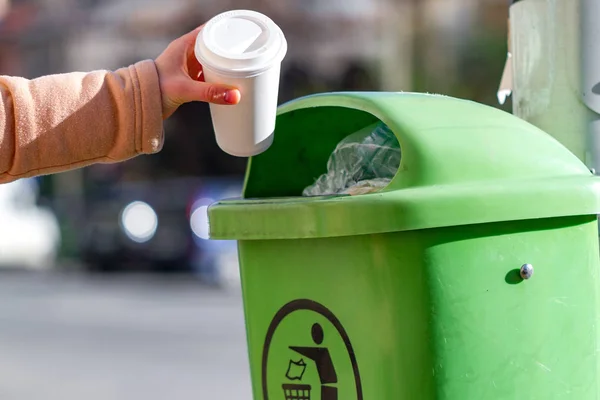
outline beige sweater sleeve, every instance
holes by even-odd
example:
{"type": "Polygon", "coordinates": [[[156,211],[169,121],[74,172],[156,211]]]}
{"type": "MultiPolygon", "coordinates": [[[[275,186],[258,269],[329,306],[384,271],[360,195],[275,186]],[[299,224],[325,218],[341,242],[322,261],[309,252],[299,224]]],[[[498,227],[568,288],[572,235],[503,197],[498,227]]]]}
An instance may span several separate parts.
{"type": "Polygon", "coordinates": [[[20,178],[60,172],[92,164],[123,161],[137,155],[154,153],[160,150],[163,144],[163,127],[161,97],[157,71],[153,61],[144,61],[116,71],[97,71],[89,73],[73,73],[47,76],[32,80],[13,77],[0,76],[0,184],[20,178]]]}

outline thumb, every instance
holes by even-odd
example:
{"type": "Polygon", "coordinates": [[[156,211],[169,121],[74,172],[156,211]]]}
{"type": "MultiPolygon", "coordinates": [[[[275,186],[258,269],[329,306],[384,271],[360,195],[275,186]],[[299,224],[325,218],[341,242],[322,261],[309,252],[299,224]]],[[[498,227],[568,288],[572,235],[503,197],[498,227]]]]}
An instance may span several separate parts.
{"type": "Polygon", "coordinates": [[[238,89],[232,86],[195,81],[190,79],[182,86],[180,95],[182,99],[185,102],[197,101],[223,105],[234,105],[239,103],[241,99],[241,95],[238,89]]]}

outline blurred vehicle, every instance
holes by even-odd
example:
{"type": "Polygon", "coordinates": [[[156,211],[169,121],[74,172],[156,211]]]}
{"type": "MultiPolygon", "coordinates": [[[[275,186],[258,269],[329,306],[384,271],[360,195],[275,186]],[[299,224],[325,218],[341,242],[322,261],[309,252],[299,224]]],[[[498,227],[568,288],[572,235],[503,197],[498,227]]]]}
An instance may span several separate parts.
{"type": "Polygon", "coordinates": [[[241,177],[210,178],[204,180],[189,202],[188,209],[188,215],[190,227],[193,234],[194,248],[193,264],[195,273],[199,275],[202,279],[211,283],[228,286],[238,286],[240,281],[237,248],[237,241],[209,240],[209,232],[208,209],[209,205],[219,200],[240,197],[242,193],[243,181],[241,177]]]}
{"type": "Polygon", "coordinates": [[[80,251],[83,261],[92,271],[103,272],[135,271],[146,272],[175,272],[188,273],[194,271],[191,262],[194,248],[192,234],[186,215],[187,200],[199,184],[198,180],[182,179],[147,182],[117,183],[102,188],[101,192],[86,201],[87,216],[80,244],[80,251]]]}
{"type": "Polygon", "coordinates": [[[12,268],[36,270],[47,270],[54,267],[61,242],[60,226],[56,217],[50,209],[38,205],[39,195],[39,189],[36,179],[22,179],[6,184],[0,185],[0,268],[12,268]]]}
{"type": "Polygon", "coordinates": [[[240,197],[243,183],[242,178],[227,178],[175,179],[150,182],[120,183],[105,186],[95,195],[86,202],[87,215],[80,243],[81,258],[91,271],[102,272],[121,272],[136,271],[140,272],[187,273],[193,274],[206,283],[220,285],[238,285],[239,275],[237,256],[237,246],[235,241],[208,241],[209,234],[207,209],[210,204],[224,198],[240,197]]]}

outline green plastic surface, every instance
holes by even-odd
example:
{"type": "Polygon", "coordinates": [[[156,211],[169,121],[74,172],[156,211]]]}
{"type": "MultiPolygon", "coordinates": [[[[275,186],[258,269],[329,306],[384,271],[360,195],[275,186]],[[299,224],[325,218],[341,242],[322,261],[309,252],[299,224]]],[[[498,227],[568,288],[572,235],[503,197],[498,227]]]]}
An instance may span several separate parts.
{"type": "Polygon", "coordinates": [[[222,201],[209,208],[211,238],[219,239],[273,239],[327,237],[389,232],[436,227],[573,215],[597,214],[600,210],[599,182],[579,159],[553,138],[532,125],[502,111],[472,102],[436,95],[397,93],[335,93],[307,97],[282,106],[279,111],[274,143],[269,150],[249,161],[244,196],[247,200],[222,201]],[[396,133],[402,149],[402,162],[396,177],[384,191],[362,196],[329,196],[325,198],[294,198],[257,201],[251,198],[286,197],[297,196],[325,170],[328,156],[342,138],[378,120],[385,122],[396,133]]]}
{"type": "Polygon", "coordinates": [[[578,159],[547,134],[508,114],[475,103],[438,96],[391,93],[347,93],[308,97],[281,107],[273,147],[250,161],[244,194],[247,199],[225,201],[209,208],[212,237],[239,240],[239,253],[254,400],[598,400],[600,396],[600,360],[598,356],[600,305],[598,229],[599,183],[578,159]],[[380,119],[398,135],[404,157],[398,174],[385,191],[369,195],[298,198],[303,188],[325,171],[327,158],[337,143],[347,135],[380,119]],[[518,269],[525,263],[533,264],[535,274],[528,280],[521,280],[518,269]]]}
{"type": "Polygon", "coordinates": [[[254,400],[285,400],[282,385],[300,383],[311,386],[313,399],[332,400],[319,396],[320,382],[314,362],[291,351],[290,346],[316,346],[311,339],[311,326],[318,322],[324,329],[323,347],[328,349],[337,374],[338,400],[597,400],[600,396],[598,358],[598,247],[596,218],[592,215],[530,221],[520,221],[347,237],[293,240],[252,240],[239,243],[245,309],[254,400]],[[336,317],[346,333],[356,360],[362,395],[358,396],[348,351],[333,325],[318,312],[302,309],[292,312],[277,326],[270,342],[266,338],[279,310],[305,298],[325,307],[336,317]],[[285,377],[290,362],[302,360],[307,364],[302,381],[291,381],[285,377]],[[520,281],[517,270],[524,263],[531,263],[536,271],[529,281],[520,281]]]}

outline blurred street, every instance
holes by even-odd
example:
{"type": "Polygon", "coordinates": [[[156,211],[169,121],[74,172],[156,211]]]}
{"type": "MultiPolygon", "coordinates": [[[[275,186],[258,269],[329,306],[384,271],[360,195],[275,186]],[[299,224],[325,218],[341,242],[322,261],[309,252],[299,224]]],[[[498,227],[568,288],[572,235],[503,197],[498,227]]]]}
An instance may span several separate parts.
{"type": "Polygon", "coordinates": [[[15,273],[0,273],[0,399],[55,400],[127,400],[226,399],[251,399],[241,296],[238,289],[221,290],[207,288],[194,281],[176,277],[169,280],[134,276],[114,278],[104,277],[15,273]]]}

